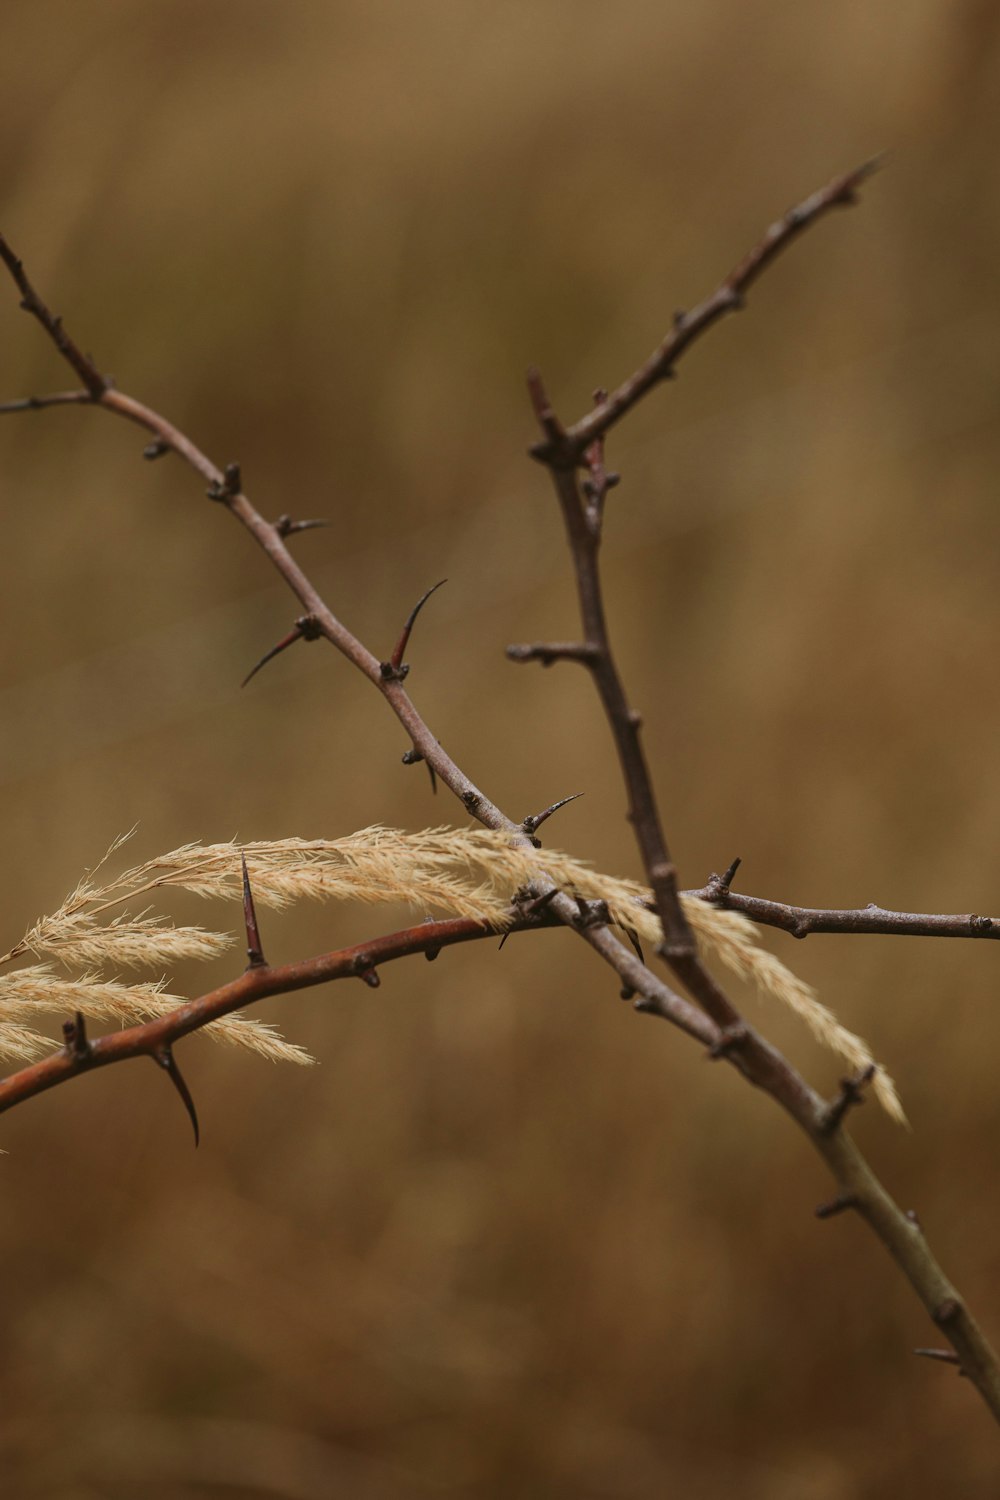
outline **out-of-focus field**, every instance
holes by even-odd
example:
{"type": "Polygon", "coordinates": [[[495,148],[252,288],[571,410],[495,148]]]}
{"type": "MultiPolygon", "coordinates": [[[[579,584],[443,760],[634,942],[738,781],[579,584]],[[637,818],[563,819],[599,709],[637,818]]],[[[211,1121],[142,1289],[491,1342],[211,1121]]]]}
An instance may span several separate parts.
{"type": "MultiPolygon", "coordinates": [[[[35,2],[7,16],[0,65],[0,224],[70,328],[123,387],[176,418],[220,461],[236,458],[261,508],[333,519],[294,547],[341,617],[384,655],[413,599],[446,576],[409,649],[415,699],[454,756],[517,817],[580,789],[551,839],[617,873],[639,874],[609,738],[582,671],[508,666],[506,642],[573,634],[575,602],[546,475],[531,463],[523,369],[537,361],[567,419],[647,354],[674,312],[705,295],[773,217],[832,175],[883,149],[890,159],[857,208],[818,225],[616,436],[606,559],[609,610],[632,698],[641,706],[671,845],[688,886],[743,855],[743,889],[804,903],[1000,913],[1000,423],[1000,8],[983,0],[915,0],[907,6],[553,1],[504,3],[35,2]]],[[[547,934],[387,969],[378,993],[345,984],[273,1003],[266,1012],[321,1059],[309,1073],[243,1059],[195,1038],[179,1050],[204,1123],[197,1154],[175,1097],[150,1065],[116,1068],[26,1104],[0,1126],[1,1470],[12,1498],[353,1497],[820,1500],[996,1495],[996,1431],[967,1383],[909,1353],[937,1336],[883,1251],[850,1217],[815,1221],[830,1181],[778,1110],[679,1036],[622,1006],[613,979],[571,935],[547,934]]],[[[377,820],[413,829],[466,817],[399,758],[408,742],[376,694],[327,647],[297,648],[239,692],[239,678],[299,612],[261,556],[179,462],[141,463],[142,435],[91,411],[7,417],[0,428],[2,905],[6,948],[134,823],[137,859],[198,839],[333,836],[377,820]]],[[[855,1132],[993,1335],[1000,1335],[1000,946],[778,935],[772,943],[872,1045],[900,1082],[913,1133],[862,1110],[855,1132]]],[[[0,288],[0,396],[65,387],[67,374],[8,286],[0,288]]],[[[393,928],[401,912],[315,909],[264,919],[268,956],[285,959],[393,928]]],[[[748,1002],[756,1019],[827,1090],[838,1071],[787,1019],[748,1002]]],[[[172,976],[186,994],[230,976],[226,965],[172,976]]],[[[236,925],[239,914],[177,903],[174,915],[236,925]]]]}

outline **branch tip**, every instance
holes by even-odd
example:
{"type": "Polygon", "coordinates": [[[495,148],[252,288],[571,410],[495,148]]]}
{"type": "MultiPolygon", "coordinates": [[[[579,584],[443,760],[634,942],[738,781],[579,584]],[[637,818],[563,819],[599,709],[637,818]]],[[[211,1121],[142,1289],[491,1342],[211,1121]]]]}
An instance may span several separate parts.
{"type": "Polygon", "coordinates": [[[840,1093],[824,1110],[818,1124],[818,1130],[821,1135],[830,1135],[838,1129],[849,1110],[864,1103],[864,1089],[873,1079],[877,1070],[876,1063],[871,1063],[852,1077],[842,1079],[840,1085],[840,1093]]]}

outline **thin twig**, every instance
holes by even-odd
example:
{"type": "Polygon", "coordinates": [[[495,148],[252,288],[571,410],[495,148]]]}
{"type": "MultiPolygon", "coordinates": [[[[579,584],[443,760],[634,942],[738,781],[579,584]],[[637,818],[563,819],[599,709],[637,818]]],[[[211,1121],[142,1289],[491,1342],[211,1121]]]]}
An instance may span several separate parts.
{"type": "Polygon", "coordinates": [[[756,245],[706,300],[687,312],[676,313],[671,330],[644,363],[591,412],[567,429],[557,418],[537,378],[531,395],[543,432],[543,440],[532,448],[532,455],[544,463],[576,464],[594,440],[606,433],[656,385],[671,376],[678,361],[688,348],[720,318],[743,307],[748,289],[783,250],[832,208],[854,205],[859,187],[881,164],[875,158],[852,171],[839,176],[773,223],[756,245]]]}
{"type": "Polygon", "coordinates": [[[713,875],[703,888],[683,892],[720,908],[738,912],[759,924],[783,930],[799,940],[811,934],[871,934],[891,936],[992,939],[1000,939],[1000,918],[969,914],[932,914],[895,911],[871,903],[862,908],[846,909],[807,908],[733,892],[725,878],[713,875]]]}

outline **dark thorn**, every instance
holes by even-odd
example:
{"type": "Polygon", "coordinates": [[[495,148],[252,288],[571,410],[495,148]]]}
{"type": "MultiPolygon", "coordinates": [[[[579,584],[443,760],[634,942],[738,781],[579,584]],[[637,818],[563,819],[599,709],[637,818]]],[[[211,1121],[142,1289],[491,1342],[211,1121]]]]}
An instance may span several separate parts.
{"type": "Polygon", "coordinates": [[[509,931],[503,934],[499,943],[497,952],[502,951],[502,950],[507,940],[510,935],[509,931]]]}
{"type": "Polygon", "coordinates": [[[414,606],[406,620],[389,662],[379,664],[384,679],[394,677],[400,680],[409,668],[404,667],[402,660],[413,626],[422,608],[434,592],[447,582],[447,579],[442,579],[426,591],[414,606]]]}
{"type": "Polygon", "coordinates": [[[286,514],[282,514],[274,523],[274,529],[281,538],[303,531],[327,526],[332,524],[329,519],[321,518],[295,520],[286,514]]]}
{"type": "Polygon", "coordinates": [[[742,861],[741,857],[736,857],[716,883],[718,888],[723,892],[728,893],[737,872],[741,865],[742,861]]]}
{"type": "MultiPolygon", "coordinates": [[[[432,962],[436,960],[442,950],[439,945],[425,950],[424,955],[428,962],[432,962]]],[[[424,925],[433,924],[435,920],[432,916],[428,916],[423,919],[424,925]]]]}
{"type": "Polygon", "coordinates": [[[245,687],[254,676],[272,659],[300,639],[311,641],[318,639],[321,633],[319,623],[314,616],[306,615],[297,620],[292,630],[260,659],[246,676],[240,684],[241,688],[245,687]]]}
{"type": "Polygon", "coordinates": [[[722,1030],[718,1039],[708,1050],[707,1054],[710,1060],[714,1061],[726,1058],[733,1051],[747,1040],[749,1034],[746,1024],[741,1021],[722,1030]]]}
{"type": "Polygon", "coordinates": [[[155,1061],[167,1074],[181,1098],[193,1128],[196,1149],[200,1141],[200,1130],[196,1111],[192,1096],[175,1060],[170,1045],[164,1045],[156,1050],[152,1055],[155,1061]]]}
{"type": "Polygon", "coordinates": [[[537,815],[530,815],[524,819],[521,826],[525,833],[530,835],[555,812],[564,806],[581,797],[584,793],[577,793],[563,798],[555,802],[537,815]]]}
{"type": "Polygon", "coordinates": [[[840,1095],[825,1109],[818,1126],[819,1133],[823,1135],[832,1134],[840,1125],[849,1109],[864,1104],[863,1089],[873,1078],[877,1069],[873,1062],[853,1077],[842,1079],[840,1095]]]}
{"type": "Polygon", "coordinates": [[[64,1022],[62,1027],[64,1039],[67,1050],[75,1062],[79,1064],[89,1057],[90,1051],[90,1045],[86,1035],[86,1023],[82,1012],[76,1011],[74,1019],[64,1022]]]}
{"type": "Polygon", "coordinates": [[[361,971],[358,976],[368,987],[374,989],[380,986],[380,978],[375,968],[368,968],[361,971]]]}
{"type": "Polygon", "coordinates": [[[422,753],[414,747],[403,754],[401,758],[403,764],[408,765],[415,764],[423,761],[424,757],[422,753]]]}
{"type": "Polygon", "coordinates": [[[248,967],[253,968],[266,967],[267,963],[263,953],[245,854],[241,851],[243,898],[243,908],[247,945],[248,967]]]}
{"type": "MultiPolygon", "coordinates": [[[[623,929],[628,937],[635,951],[640,962],[644,964],[644,956],[641,944],[638,935],[634,929],[626,926],[623,929]]],[[[623,998],[631,998],[631,996],[623,996],[623,998]]]]}
{"type": "MultiPolygon", "coordinates": [[[[535,916],[547,908],[559,893],[559,888],[554,885],[551,889],[521,904],[524,914],[528,916],[535,916]]],[[[513,899],[517,902],[517,896],[513,899]]]]}
{"type": "Polygon", "coordinates": [[[436,795],[437,789],[437,781],[436,774],[432,765],[427,761],[427,767],[429,775],[432,792],[432,795],[436,795]]]}
{"type": "Polygon", "coordinates": [[[162,439],[157,439],[145,446],[142,455],[145,460],[149,461],[153,461],[167,454],[171,451],[171,445],[162,439]]]}
{"type": "Polygon", "coordinates": [[[830,1201],[817,1207],[814,1215],[819,1219],[824,1220],[840,1213],[858,1207],[858,1200],[855,1194],[844,1193],[830,1201]]]}
{"type": "Polygon", "coordinates": [[[239,463],[230,463],[225,466],[222,480],[212,480],[206,491],[207,497],[214,501],[222,502],[235,497],[242,492],[242,483],[241,472],[239,463]]]}
{"type": "Polygon", "coordinates": [[[609,924],[611,920],[607,902],[601,899],[590,901],[578,896],[575,899],[578,910],[578,915],[574,922],[575,926],[582,929],[609,924]]]}

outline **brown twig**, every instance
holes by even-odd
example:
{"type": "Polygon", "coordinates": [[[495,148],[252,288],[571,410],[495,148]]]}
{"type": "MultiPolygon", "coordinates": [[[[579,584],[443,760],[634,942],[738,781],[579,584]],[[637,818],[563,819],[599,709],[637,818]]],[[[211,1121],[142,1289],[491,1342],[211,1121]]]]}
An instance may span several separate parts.
{"type": "Polygon", "coordinates": [[[672,328],[645,362],[590,413],[567,429],[559,420],[544,394],[537,372],[533,372],[532,401],[543,432],[543,439],[532,448],[532,455],[547,464],[575,466],[595,440],[605,434],[657,384],[673,375],[675,366],[686,350],[720,318],[745,306],[746,293],[772,261],[800,235],[831,209],[855,204],[859,187],[881,164],[876,158],[852,171],[838,176],[771,225],[763,237],[707,299],[689,311],[676,313],[672,328]]]}
{"type": "Polygon", "coordinates": [[[822,909],[802,907],[733,892],[730,887],[736,869],[732,869],[723,876],[712,875],[704,887],[684,892],[715,906],[741,913],[756,923],[780,929],[799,939],[815,934],[868,934],[922,937],[1000,939],[1000,919],[974,914],[933,914],[893,911],[871,903],[865,907],[852,909],[822,909]]]}
{"type": "MultiPolygon", "coordinates": [[[[87,1041],[79,1021],[67,1023],[67,1046],[0,1081],[0,1113],[80,1074],[135,1057],[152,1057],[170,1073],[162,1055],[182,1039],[216,1020],[268,997],[282,995],[346,977],[363,977],[377,967],[401,958],[493,936],[497,929],[489,923],[469,918],[453,918],[423,923],[353,946],[282,965],[250,964],[243,976],[149,1021],[87,1041]]],[[[513,909],[508,930],[518,932],[559,925],[546,911],[527,913],[513,909]]],[[[255,924],[247,946],[254,948],[255,924]]],[[[171,1075],[176,1087],[176,1065],[171,1075]]]]}

